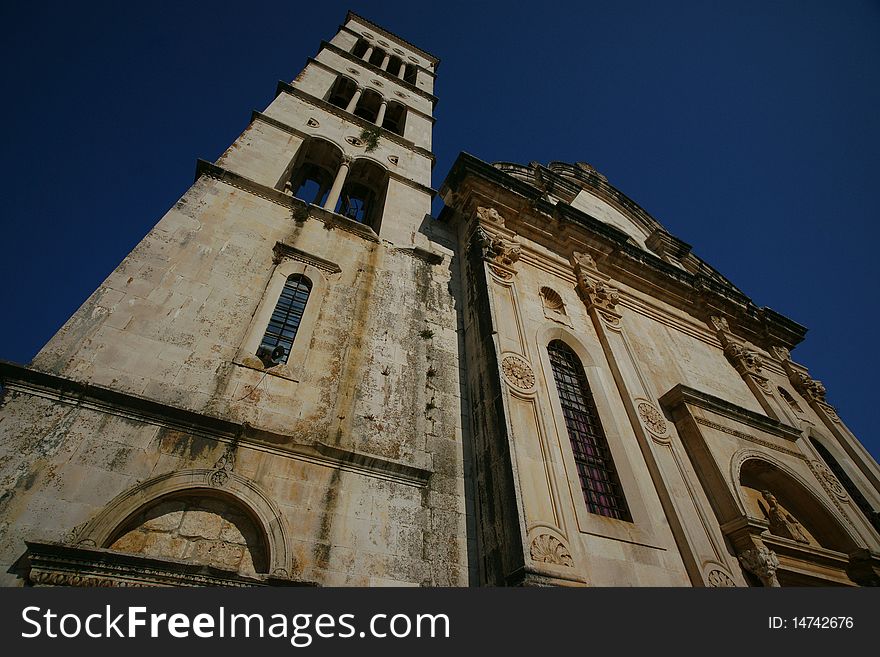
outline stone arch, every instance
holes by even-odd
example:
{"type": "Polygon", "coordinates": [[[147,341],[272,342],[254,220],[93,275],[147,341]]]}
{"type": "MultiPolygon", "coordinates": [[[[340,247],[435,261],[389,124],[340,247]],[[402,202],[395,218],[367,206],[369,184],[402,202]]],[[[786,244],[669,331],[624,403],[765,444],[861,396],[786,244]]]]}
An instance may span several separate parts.
{"type": "Polygon", "coordinates": [[[791,512],[807,531],[807,539],[814,539],[822,547],[847,553],[859,547],[861,540],[853,533],[850,523],[823,500],[808,481],[781,461],[763,452],[748,449],[737,452],[731,460],[731,479],[737,503],[744,516],[756,518],[755,504],[744,489],[767,490],[777,498],[784,508],[791,512]]]}
{"type": "Polygon", "coordinates": [[[291,194],[308,203],[323,205],[337,172],[344,159],[344,151],[338,144],[319,136],[311,136],[301,144],[280,183],[291,194]]]}
{"type": "Polygon", "coordinates": [[[251,481],[234,473],[230,473],[222,488],[211,484],[209,479],[214,470],[204,469],[194,469],[164,474],[145,481],[123,492],[112,500],[77,533],[76,543],[106,548],[121,536],[142,513],[164,500],[182,497],[226,498],[244,510],[262,534],[266,550],[265,567],[267,574],[287,577],[292,569],[291,554],[283,517],[275,504],[251,481]]]}

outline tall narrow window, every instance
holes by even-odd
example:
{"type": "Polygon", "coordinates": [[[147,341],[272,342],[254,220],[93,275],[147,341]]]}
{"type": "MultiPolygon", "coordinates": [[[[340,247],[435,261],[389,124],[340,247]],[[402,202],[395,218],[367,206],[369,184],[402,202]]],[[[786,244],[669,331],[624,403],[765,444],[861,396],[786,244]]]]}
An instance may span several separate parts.
{"type": "Polygon", "coordinates": [[[298,330],[311,289],[311,282],[303,276],[298,274],[293,274],[287,278],[284,286],[256,355],[266,367],[270,367],[287,362],[293,344],[298,330]]]}
{"type": "Polygon", "coordinates": [[[554,340],[548,346],[548,352],[564,416],[585,501],[590,512],[617,519],[631,521],[631,517],[589,386],[580,360],[570,347],[560,340],[554,340]]]}
{"type": "Polygon", "coordinates": [[[809,439],[828,467],[835,475],[861,511],[865,516],[876,531],[880,532],[880,512],[874,510],[872,506],[852,480],[851,480],[842,467],[825,446],[813,437],[809,439]]]}

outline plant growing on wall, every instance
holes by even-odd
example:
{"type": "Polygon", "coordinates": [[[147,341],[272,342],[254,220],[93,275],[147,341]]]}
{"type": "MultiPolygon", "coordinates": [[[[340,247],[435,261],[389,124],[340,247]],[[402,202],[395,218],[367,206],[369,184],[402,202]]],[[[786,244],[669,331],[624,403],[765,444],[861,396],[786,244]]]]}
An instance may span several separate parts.
{"type": "Polygon", "coordinates": [[[360,139],[365,143],[365,152],[372,152],[379,146],[379,138],[381,133],[378,127],[372,128],[364,128],[360,135],[360,139]]]}

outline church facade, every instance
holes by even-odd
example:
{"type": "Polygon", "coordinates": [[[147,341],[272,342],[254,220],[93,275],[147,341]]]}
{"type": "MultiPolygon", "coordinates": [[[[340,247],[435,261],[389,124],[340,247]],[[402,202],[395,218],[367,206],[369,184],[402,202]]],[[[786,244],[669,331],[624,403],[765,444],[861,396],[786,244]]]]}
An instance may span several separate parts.
{"type": "Polygon", "coordinates": [[[280,83],[274,100],[215,163],[199,162],[195,183],[27,366],[0,361],[0,581],[7,586],[382,586],[553,585],[576,586],[724,586],[875,585],[880,583],[880,468],[827,401],[825,389],[789,353],[804,337],[804,327],[753,302],[587,163],[488,164],[462,152],[439,191],[445,206],[438,218],[431,217],[435,56],[351,12],[292,83],[280,83]]]}

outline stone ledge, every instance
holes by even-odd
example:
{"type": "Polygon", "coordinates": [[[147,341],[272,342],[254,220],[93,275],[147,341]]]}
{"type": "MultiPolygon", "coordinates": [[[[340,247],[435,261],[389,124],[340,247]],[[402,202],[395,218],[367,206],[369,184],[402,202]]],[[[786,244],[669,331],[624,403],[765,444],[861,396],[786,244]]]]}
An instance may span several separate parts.
{"type": "Polygon", "coordinates": [[[415,487],[426,487],[433,472],[427,468],[382,458],[333,446],[316,441],[309,443],[297,442],[297,437],[260,429],[247,424],[222,419],[202,413],[173,406],[165,403],[40,371],[8,361],[0,360],[0,383],[10,389],[93,410],[173,429],[226,443],[235,441],[237,445],[289,458],[293,458],[374,477],[384,478],[415,487]]]}
{"type": "Polygon", "coordinates": [[[299,586],[316,587],[317,583],[295,580],[287,577],[270,575],[245,576],[237,572],[201,564],[120,552],[84,545],[73,546],[60,543],[26,541],[27,549],[25,556],[28,563],[26,579],[33,586],[116,587],[191,587],[214,586],[232,587],[299,586]]]}
{"type": "Polygon", "coordinates": [[[759,413],[746,409],[714,396],[680,384],[671,389],[658,400],[661,406],[673,412],[683,405],[695,406],[736,421],[740,424],[748,426],[793,442],[802,436],[801,431],[796,428],[782,423],[759,413]]]}

